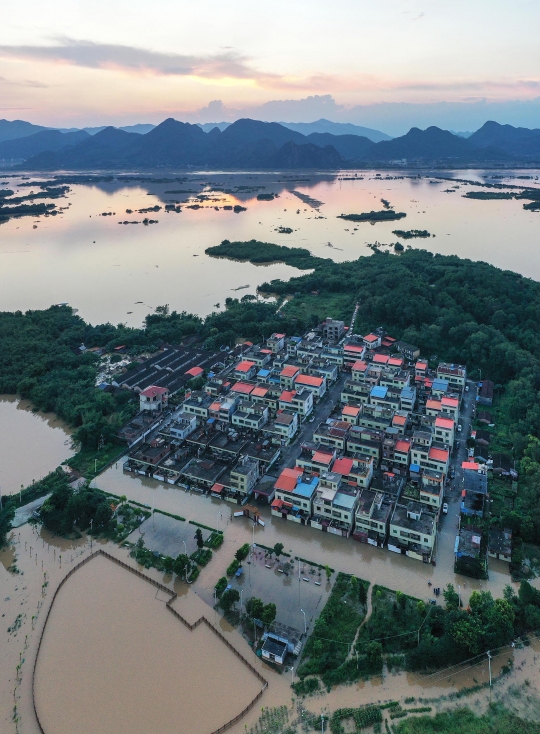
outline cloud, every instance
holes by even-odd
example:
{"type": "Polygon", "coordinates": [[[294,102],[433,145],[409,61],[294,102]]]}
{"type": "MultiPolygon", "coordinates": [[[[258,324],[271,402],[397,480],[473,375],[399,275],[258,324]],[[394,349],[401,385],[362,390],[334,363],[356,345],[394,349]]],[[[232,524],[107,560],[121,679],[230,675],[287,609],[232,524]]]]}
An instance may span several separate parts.
{"type": "Polygon", "coordinates": [[[33,80],[24,80],[16,81],[10,80],[4,77],[0,77],[0,84],[3,85],[15,86],[37,88],[49,88],[49,85],[33,80]]]}
{"type": "Polygon", "coordinates": [[[275,75],[259,72],[251,67],[248,58],[230,50],[214,55],[201,56],[159,52],[125,45],[96,43],[91,41],[62,37],[52,46],[28,45],[13,46],[7,45],[0,46],[0,58],[65,64],[94,69],[111,69],[134,73],[167,76],[193,76],[218,79],[228,78],[262,80],[271,80],[275,75]]]}

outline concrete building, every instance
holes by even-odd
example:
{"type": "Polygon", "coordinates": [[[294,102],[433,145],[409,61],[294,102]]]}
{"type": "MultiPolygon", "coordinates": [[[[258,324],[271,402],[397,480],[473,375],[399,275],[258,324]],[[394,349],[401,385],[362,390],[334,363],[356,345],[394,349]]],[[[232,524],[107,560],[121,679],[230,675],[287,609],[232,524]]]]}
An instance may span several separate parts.
{"type": "Polygon", "coordinates": [[[139,396],[140,400],[140,410],[144,411],[161,412],[168,404],[169,391],[167,388],[155,386],[150,386],[140,392],[139,396]]]}
{"type": "Polygon", "coordinates": [[[345,325],[343,321],[335,320],[330,317],[327,317],[322,326],[323,336],[326,339],[333,342],[338,342],[342,337],[345,332],[345,325]]]}

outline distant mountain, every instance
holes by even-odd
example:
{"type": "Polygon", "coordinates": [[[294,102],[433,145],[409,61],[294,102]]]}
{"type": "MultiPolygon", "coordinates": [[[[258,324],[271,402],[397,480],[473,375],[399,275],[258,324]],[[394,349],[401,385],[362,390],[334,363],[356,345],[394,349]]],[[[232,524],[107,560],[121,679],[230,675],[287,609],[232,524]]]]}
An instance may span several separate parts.
{"type": "Polygon", "coordinates": [[[320,147],[331,145],[336,150],[343,159],[355,161],[360,160],[375,144],[366,137],[357,135],[333,135],[329,133],[312,133],[306,136],[309,142],[320,147]]]}
{"type": "MultiPolygon", "coordinates": [[[[169,118],[143,135],[109,127],[77,143],[71,137],[69,146],[59,147],[68,135],[53,131],[47,132],[52,142],[49,149],[28,158],[19,168],[42,170],[69,169],[116,169],[184,167],[217,167],[225,169],[254,168],[310,168],[327,169],[378,164],[469,165],[540,159],[540,131],[532,131],[489,123],[467,139],[434,126],[423,130],[414,127],[404,136],[374,143],[365,136],[353,135],[334,135],[328,132],[305,135],[280,124],[247,119],[238,120],[221,131],[216,125],[206,133],[200,125],[180,122],[169,118]]],[[[32,137],[43,140],[46,133],[41,133],[32,137]]]]}
{"type": "Polygon", "coordinates": [[[2,141],[20,138],[35,134],[41,131],[48,130],[49,128],[33,124],[25,121],[19,120],[9,121],[4,119],[0,119],[0,142],[2,141]]]}
{"type": "Polygon", "coordinates": [[[291,141],[286,143],[267,161],[267,165],[279,169],[338,169],[342,167],[343,161],[336,149],[332,146],[319,147],[313,144],[299,144],[291,141]]]}
{"type": "Polygon", "coordinates": [[[502,125],[493,121],[488,121],[478,130],[467,139],[473,146],[483,149],[490,147],[496,148],[511,156],[539,158],[540,154],[540,129],[517,128],[510,125],[502,125]]]}
{"type": "Polygon", "coordinates": [[[28,166],[33,169],[38,170],[76,169],[107,168],[111,167],[111,162],[120,159],[140,136],[135,133],[128,133],[109,126],[97,134],[88,137],[76,145],[64,148],[56,152],[52,151],[46,151],[28,159],[24,164],[18,167],[26,168],[28,166]]]}
{"type": "Polygon", "coordinates": [[[63,133],[57,130],[42,130],[42,131],[23,137],[0,142],[0,159],[25,159],[29,157],[45,151],[57,151],[67,146],[72,146],[90,137],[87,133],[81,130],[75,132],[63,133]]]}
{"type": "Polygon", "coordinates": [[[223,121],[218,123],[195,123],[205,132],[209,132],[217,127],[221,132],[233,123],[223,121]]]}
{"type": "Polygon", "coordinates": [[[476,148],[471,144],[470,139],[465,139],[437,127],[433,126],[423,130],[412,128],[406,135],[387,141],[383,141],[373,146],[363,157],[363,161],[380,162],[388,162],[405,160],[409,162],[440,162],[463,163],[482,162],[494,160],[504,160],[508,157],[500,151],[496,151],[490,147],[483,150],[476,148]]]}
{"type": "Polygon", "coordinates": [[[348,123],[337,123],[322,118],[314,122],[308,123],[301,123],[281,122],[280,124],[284,126],[308,136],[312,133],[329,133],[333,135],[355,135],[365,137],[374,142],[379,142],[385,140],[392,140],[391,136],[377,130],[348,123]]]}
{"type": "MultiPolygon", "coordinates": [[[[132,132],[140,134],[145,134],[153,129],[156,125],[139,123],[134,125],[124,126],[120,126],[115,128],[126,132],[132,132]]],[[[96,127],[86,127],[81,129],[91,135],[94,135],[103,130],[108,126],[98,126],[96,127]]],[[[80,130],[79,128],[58,128],[62,133],[71,132],[76,132],[80,130]]]]}

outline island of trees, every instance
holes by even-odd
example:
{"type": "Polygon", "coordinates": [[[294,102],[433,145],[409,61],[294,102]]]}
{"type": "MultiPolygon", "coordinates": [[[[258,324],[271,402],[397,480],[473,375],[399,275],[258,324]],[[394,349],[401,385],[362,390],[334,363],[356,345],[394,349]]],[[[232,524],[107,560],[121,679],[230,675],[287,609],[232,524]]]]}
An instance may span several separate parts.
{"type": "Polygon", "coordinates": [[[392,233],[399,237],[404,239],[421,238],[428,238],[432,236],[429,231],[425,230],[419,230],[415,229],[413,230],[394,230],[392,233]]]}
{"type": "Polygon", "coordinates": [[[338,215],[338,217],[347,221],[358,222],[380,222],[398,220],[406,217],[406,213],[402,212],[396,212],[391,209],[385,209],[380,211],[373,211],[356,214],[344,214],[338,215]]]}

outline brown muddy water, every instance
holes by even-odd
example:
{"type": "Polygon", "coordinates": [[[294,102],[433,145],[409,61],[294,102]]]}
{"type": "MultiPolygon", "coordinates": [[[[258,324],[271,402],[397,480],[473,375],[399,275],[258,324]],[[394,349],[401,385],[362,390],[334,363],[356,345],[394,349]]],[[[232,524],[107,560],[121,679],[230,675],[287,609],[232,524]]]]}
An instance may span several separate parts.
{"type": "Polygon", "coordinates": [[[266,527],[254,526],[247,518],[233,518],[232,513],[238,506],[146,478],[123,474],[122,463],[118,462],[95,480],[96,485],[103,489],[158,509],[206,524],[211,527],[225,529],[224,544],[207,572],[215,580],[224,573],[238,547],[245,543],[258,542],[270,548],[278,542],[283,543],[286,552],[317,564],[328,565],[336,570],[354,574],[373,583],[379,583],[426,600],[432,597],[432,587],[444,587],[448,582],[461,587],[462,600],[467,601],[473,589],[488,589],[496,596],[502,596],[505,584],[512,584],[507,563],[490,558],[489,581],[476,580],[456,575],[453,571],[453,553],[456,528],[443,525],[438,544],[436,567],[374,547],[271,516],[269,506],[259,505],[266,527]]]}
{"type": "MultiPolygon", "coordinates": [[[[536,254],[540,214],[523,210],[522,200],[466,200],[462,195],[476,186],[459,184],[401,170],[379,174],[373,171],[347,172],[348,181],[337,175],[262,173],[229,174],[221,172],[194,173],[185,184],[145,183],[115,181],[72,186],[67,198],[55,201],[63,209],[57,217],[18,218],[1,225],[0,262],[0,310],[45,308],[55,303],[68,302],[92,323],[124,322],[137,327],[148,312],[166,302],[173,309],[207,315],[227,298],[255,294],[258,285],[276,278],[289,279],[299,271],[282,263],[263,267],[210,258],[204,251],[226,238],[232,241],[254,239],[310,249],[313,254],[340,262],[371,253],[366,243],[396,243],[395,229],[426,229],[437,237],[406,242],[435,252],[482,260],[540,280],[540,261],[536,254]],[[381,198],[408,216],[400,221],[355,224],[336,218],[341,214],[382,209],[381,198]],[[181,201],[201,207],[193,210],[183,206],[181,213],[164,213],[164,204],[181,201]],[[302,202],[293,191],[322,202],[318,210],[302,202]],[[209,199],[195,202],[191,195],[174,192],[186,189],[204,193],[209,199]],[[258,192],[280,194],[272,201],[257,201],[258,192]],[[161,212],[138,214],[137,209],[161,206],[161,212]],[[238,214],[222,208],[239,204],[247,209],[238,214]],[[147,227],[141,222],[146,215],[159,221],[147,227]],[[294,230],[289,235],[275,231],[281,226],[294,230]],[[118,224],[127,220],[140,224],[118,224]]],[[[527,180],[517,179],[518,171],[501,173],[470,171],[444,172],[447,177],[538,187],[537,171],[526,171],[527,180]]],[[[21,178],[13,178],[9,185],[21,194],[29,194],[21,178]]]]}
{"type": "MultiPolygon", "coordinates": [[[[50,616],[50,646],[42,647],[44,668],[38,667],[38,685],[49,685],[40,675],[46,669],[58,683],[43,700],[41,687],[38,692],[39,713],[50,719],[53,728],[45,733],[91,731],[113,734],[124,730],[122,721],[132,721],[132,709],[155,715],[150,728],[141,729],[137,721],[129,731],[162,731],[158,727],[166,720],[174,725],[166,731],[204,733],[217,717],[214,702],[229,713],[244,696],[244,672],[228,667],[235,664],[216,648],[214,637],[202,638],[205,648],[201,661],[188,645],[194,644],[179,621],[164,609],[165,595],[136,578],[103,559],[95,559],[70,578],[57,597],[61,604],[50,616]],[[67,715],[93,717],[92,707],[105,713],[97,728],[57,728],[69,725],[67,715]],[[189,719],[192,728],[182,728],[188,711],[193,712],[192,701],[213,712],[202,711],[204,727],[189,719]],[[183,698],[192,678],[195,686],[189,689],[189,701],[175,719],[171,713],[178,711],[176,698],[183,698]],[[68,689],[83,709],[73,710],[73,703],[65,698],[68,689]],[[84,695],[84,686],[101,696],[90,702],[84,695]],[[215,671],[207,672],[208,660],[216,661],[215,671]],[[193,652],[185,662],[183,644],[193,652]],[[122,588],[126,593],[121,603],[117,592],[122,588]],[[207,676],[206,685],[201,688],[200,676],[207,676]],[[164,670],[172,679],[163,681],[164,670]],[[105,728],[110,721],[116,728],[105,728]]],[[[91,552],[87,538],[72,541],[55,538],[26,524],[12,534],[12,547],[0,553],[0,605],[4,627],[0,649],[0,731],[11,734],[40,734],[32,706],[32,670],[39,636],[55,588],[71,567],[91,552]],[[9,573],[6,569],[14,560],[21,574],[9,573]]],[[[483,690],[468,698],[452,701],[453,693],[487,681],[487,660],[471,669],[442,671],[432,677],[407,674],[391,674],[310,697],[302,703],[312,712],[325,715],[337,708],[412,696],[429,700],[436,710],[470,703],[477,710],[483,710],[489,701],[489,691],[483,690]]],[[[276,673],[254,657],[242,636],[201,600],[214,564],[229,563],[230,553],[224,544],[189,592],[184,583],[176,582],[179,609],[192,623],[202,611],[270,683],[257,705],[229,731],[233,734],[248,731],[259,719],[261,707],[290,706],[292,722],[298,714],[290,690],[291,670],[276,673]]],[[[506,649],[492,664],[494,677],[509,659],[514,659],[513,672],[496,683],[492,695],[527,716],[539,694],[539,643],[535,640],[529,649],[506,649]]],[[[130,564],[126,551],[108,543],[98,545],[130,564]]],[[[150,570],[143,573],[169,586],[171,578],[150,570]]],[[[232,531],[231,523],[225,529],[226,544],[232,531]]]]}
{"type": "Polygon", "coordinates": [[[0,395],[0,487],[3,495],[17,493],[22,486],[27,486],[34,480],[40,479],[58,466],[66,459],[73,455],[71,447],[70,428],[61,420],[51,413],[34,412],[30,402],[13,395],[0,395]]]}

